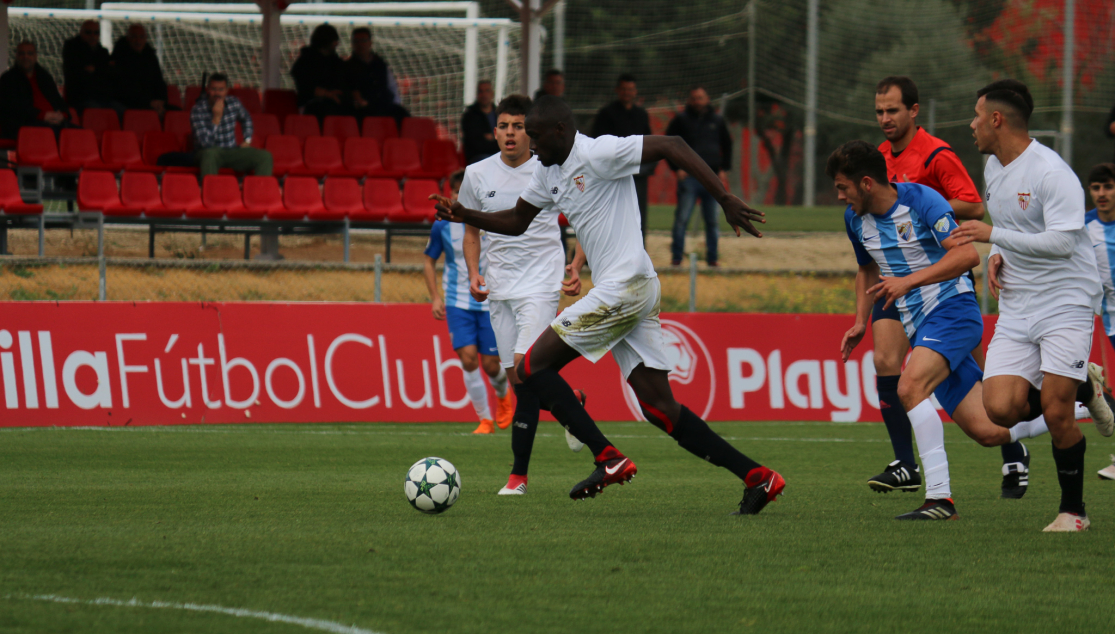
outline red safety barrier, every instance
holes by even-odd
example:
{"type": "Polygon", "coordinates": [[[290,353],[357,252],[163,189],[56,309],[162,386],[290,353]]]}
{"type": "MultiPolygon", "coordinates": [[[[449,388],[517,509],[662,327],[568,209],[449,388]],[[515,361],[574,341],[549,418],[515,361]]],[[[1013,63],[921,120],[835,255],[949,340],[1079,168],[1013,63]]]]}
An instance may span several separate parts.
{"type": "MultiPolygon", "coordinates": [[[[402,422],[473,421],[474,417],[444,322],[435,321],[423,304],[32,302],[3,302],[0,323],[0,381],[3,393],[0,426],[91,425],[131,425],[266,422],[402,422]]],[[[854,319],[849,315],[668,313],[661,317],[675,394],[682,403],[709,420],[767,420],[880,421],[869,338],[860,345],[848,364],[839,363],[839,343],[854,319]]],[[[637,403],[610,357],[595,365],[579,359],[562,372],[570,384],[590,393],[589,411],[598,421],[639,419],[637,403]]],[[[1098,327],[1092,357],[1100,360],[1109,344],[1098,327]]],[[[984,344],[990,339],[995,318],[988,318],[984,344]]]]}

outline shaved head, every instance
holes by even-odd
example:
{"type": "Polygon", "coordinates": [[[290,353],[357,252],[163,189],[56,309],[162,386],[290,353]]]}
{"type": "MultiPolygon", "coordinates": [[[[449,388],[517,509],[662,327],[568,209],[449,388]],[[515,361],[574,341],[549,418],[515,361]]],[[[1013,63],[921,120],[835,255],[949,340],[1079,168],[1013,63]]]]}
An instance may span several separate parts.
{"type": "Polygon", "coordinates": [[[577,134],[576,124],[571,110],[565,101],[557,97],[546,95],[536,101],[525,119],[525,130],[531,139],[532,146],[542,166],[560,165],[564,162],[572,148],[577,134]]]}

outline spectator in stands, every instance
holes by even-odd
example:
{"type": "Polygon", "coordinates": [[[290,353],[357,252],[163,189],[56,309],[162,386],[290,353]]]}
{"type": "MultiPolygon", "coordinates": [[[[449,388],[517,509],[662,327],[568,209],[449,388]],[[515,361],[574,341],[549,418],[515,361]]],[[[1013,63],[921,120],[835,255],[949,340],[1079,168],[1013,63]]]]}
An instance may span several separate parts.
{"type": "Polygon", "coordinates": [[[142,24],[131,24],[125,36],[116,41],[111,57],[114,67],[117,99],[129,109],[154,109],[161,118],[167,108],[167,87],[156,52],[148,42],[146,30],[142,24]]]}
{"type": "Polygon", "coordinates": [[[370,28],[360,27],[353,30],[351,37],[352,56],[343,63],[345,81],[351,93],[351,98],[356,116],[360,119],[366,116],[393,116],[401,127],[402,118],[409,116],[409,112],[403,108],[395,76],[386,61],[374,52],[372,32],[370,28]]]}
{"type": "MultiPolygon", "coordinates": [[[[679,136],[723,179],[730,166],[732,151],[732,140],[722,117],[711,108],[709,96],[703,87],[698,86],[691,89],[685,109],[676,115],[667,128],[666,135],[679,136]]],[[[719,205],[710,193],[694,178],[671,164],[677,175],[677,201],[672,246],[672,266],[679,266],[683,257],[685,235],[692,212],[699,198],[701,204],[706,233],[706,258],[709,266],[717,267],[718,253],[719,205]]]]}
{"type": "Polygon", "coordinates": [[[317,116],[322,122],[326,116],[351,114],[350,99],[345,93],[345,79],[344,64],[336,52],[339,41],[339,35],[336,29],[328,24],[321,24],[312,31],[310,45],[303,47],[290,72],[297,88],[298,104],[304,113],[317,116]]]}
{"type": "MultiPolygon", "coordinates": [[[[652,135],[647,111],[635,103],[638,95],[636,80],[633,74],[625,73],[619,76],[615,90],[617,99],[599,110],[594,120],[591,134],[594,138],[606,135],[620,137],[652,135]]],[[[657,162],[642,164],[639,171],[634,177],[641,219],[642,232],[645,243],[647,219],[647,197],[648,177],[653,173],[657,162]]]]}
{"type": "Polygon", "coordinates": [[[565,89],[564,73],[560,70],[555,68],[549,70],[545,73],[542,87],[535,93],[534,101],[537,101],[541,96],[548,95],[563,98],[565,89]]]}
{"type": "Polygon", "coordinates": [[[37,48],[33,42],[25,40],[16,45],[15,60],[12,68],[0,75],[0,137],[16,140],[20,126],[45,126],[53,128],[57,136],[62,128],[70,127],[68,108],[57,88],[55,81],[48,71],[37,63],[37,48]]]}
{"type": "Polygon", "coordinates": [[[1110,138],[1115,138],[1115,107],[1113,107],[1110,113],[1106,123],[1105,131],[1106,135],[1110,138]]]}
{"type": "Polygon", "coordinates": [[[78,34],[65,42],[62,50],[64,81],[67,103],[80,113],[86,108],[112,108],[122,117],[124,106],[114,98],[111,70],[113,65],[108,51],[99,41],[100,30],[99,23],[93,19],[83,23],[78,34]]]}
{"type": "Polygon", "coordinates": [[[500,151],[494,136],[494,131],[496,123],[496,109],[494,103],[494,89],[491,81],[483,80],[477,83],[476,101],[466,108],[461,120],[461,128],[463,140],[463,146],[467,164],[471,164],[495,154],[500,151]]]}
{"type": "Polygon", "coordinates": [[[250,144],[253,132],[252,118],[237,97],[228,95],[228,77],[221,73],[215,73],[209,77],[205,92],[191,109],[190,116],[197,152],[196,156],[201,177],[218,173],[220,168],[229,168],[241,172],[250,171],[257,176],[270,176],[272,172],[272,157],[269,151],[252,148],[250,144]],[[244,140],[238,147],[236,137],[236,122],[241,124],[244,140]]]}

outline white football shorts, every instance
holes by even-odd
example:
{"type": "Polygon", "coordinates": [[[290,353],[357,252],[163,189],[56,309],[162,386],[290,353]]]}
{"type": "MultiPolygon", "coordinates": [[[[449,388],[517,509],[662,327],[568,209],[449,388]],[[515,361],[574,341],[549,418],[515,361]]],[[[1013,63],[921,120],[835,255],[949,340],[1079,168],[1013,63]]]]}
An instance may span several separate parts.
{"type": "Polygon", "coordinates": [[[667,362],[660,322],[660,285],[657,277],[632,279],[621,289],[595,287],[584,297],[558,315],[550,325],[563,340],[589,361],[596,363],[610,351],[625,379],[641,363],[650,368],[669,370],[673,367],[667,362]]]}
{"type": "Polygon", "coordinates": [[[498,348],[501,365],[505,368],[514,367],[514,354],[525,354],[534,342],[550,324],[556,315],[561,294],[556,292],[551,294],[504,300],[489,300],[490,317],[498,348]]]}
{"type": "Polygon", "coordinates": [[[1037,389],[1041,389],[1044,372],[1082,381],[1086,379],[1093,337],[1094,315],[1090,308],[1082,306],[1068,306],[1051,313],[1023,318],[999,317],[994,335],[987,349],[984,379],[1001,375],[1019,376],[1026,379],[1037,389]]]}

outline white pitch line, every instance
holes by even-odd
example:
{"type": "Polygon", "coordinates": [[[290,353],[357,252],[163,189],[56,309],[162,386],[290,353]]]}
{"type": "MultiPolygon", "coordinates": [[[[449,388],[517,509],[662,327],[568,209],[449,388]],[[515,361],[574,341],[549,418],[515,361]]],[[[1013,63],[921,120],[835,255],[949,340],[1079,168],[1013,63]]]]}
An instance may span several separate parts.
{"type": "Polygon", "coordinates": [[[54,595],[40,595],[10,594],[3,598],[8,599],[42,601],[58,603],[97,606],[130,607],[183,610],[187,611],[217,613],[237,617],[250,618],[301,626],[305,628],[339,634],[381,634],[375,631],[324,620],[292,616],[283,614],[204,604],[162,602],[162,601],[141,602],[135,598],[125,601],[109,598],[79,599],[54,595]]]}

